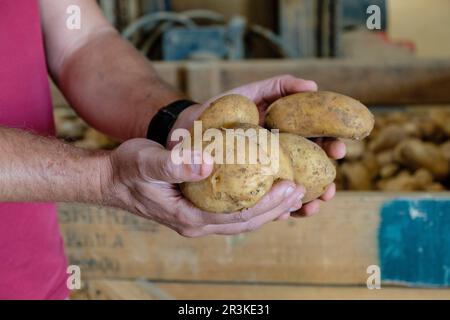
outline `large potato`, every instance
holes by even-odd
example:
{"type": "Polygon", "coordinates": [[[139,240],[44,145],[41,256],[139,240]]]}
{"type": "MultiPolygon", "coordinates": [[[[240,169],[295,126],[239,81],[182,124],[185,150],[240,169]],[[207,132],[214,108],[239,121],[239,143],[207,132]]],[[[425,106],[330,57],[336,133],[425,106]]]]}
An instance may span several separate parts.
{"type": "Polygon", "coordinates": [[[231,94],[222,97],[214,101],[210,105],[202,114],[199,118],[202,122],[203,131],[212,128],[216,128],[229,127],[236,124],[243,123],[258,125],[259,123],[259,113],[257,107],[254,102],[244,96],[235,94],[231,94]]]}
{"type": "Polygon", "coordinates": [[[358,101],[347,96],[331,92],[321,91],[317,92],[307,92],[299,93],[287,96],[276,101],[269,107],[266,117],[266,124],[268,128],[276,128],[283,132],[297,134],[304,137],[335,137],[357,139],[362,139],[369,135],[374,125],[374,118],[370,111],[362,104],[358,101]]]}
{"type": "Polygon", "coordinates": [[[279,137],[282,148],[287,151],[293,166],[294,174],[294,180],[296,183],[305,187],[306,191],[303,201],[305,203],[315,199],[322,195],[325,191],[328,185],[332,183],[336,176],[336,170],[333,164],[327,156],[324,150],[315,143],[298,135],[286,133],[281,133],[279,137]]]}
{"type": "MultiPolygon", "coordinates": [[[[226,140],[225,129],[221,129],[222,137],[217,137],[223,140],[224,151],[223,156],[219,157],[221,163],[215,163],[213,171],[209,177],[203,180],[196,182],[189,182],[181,184],[181,190],[185,197],[189,199],[196,206],[206,211],[213,212],[231,212],[240,210],[251,207],[270,189],[276,177],[272,169],[271,163],[263,162],[259,155],[260,147],[258,141],[251,136],[243,135],[243,148],[238,147],[237,139],[227,145],[226,140]],[[229,164],[224,160],[231,155],[235,159],[234,163],[229,164]],[[255,162],[250,162],[250,154],[256,155],[255,162]],[[242,157],[242,164],[237,163],[239,153],[242,157]]],[[[207,146],[212,142],[205,142],[203,145],[206,151],[207,146]]],[[[265,158],[271,156],[263,149],[265,158]]],[[[216,150],[212,150],[211,155],[216,156],[216,150]]],[[[263,127],[258,130],[265,130],[263,127]]]]}

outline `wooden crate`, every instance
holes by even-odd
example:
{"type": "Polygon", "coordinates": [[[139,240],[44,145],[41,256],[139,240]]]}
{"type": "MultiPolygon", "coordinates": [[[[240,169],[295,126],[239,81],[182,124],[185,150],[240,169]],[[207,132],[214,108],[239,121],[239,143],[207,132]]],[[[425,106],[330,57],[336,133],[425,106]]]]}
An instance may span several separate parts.
{"type": "Polygon", "coordinates": [[[450,199],[450,193],[434,193],[389,194],[378,192],[340,192],[332,202],[324,204],[321,213],[314,217],[269,224],[256,232],[234,236],[213,236],[196,239],[187,239],[160,225],[125,213],[115,209],[65,204],[60,205],[60,221],[65,240],[66,249],[71,262],[80,266],[85,287],[84,291],[78,293],[80,297],[103,298],[228,298],[242,299],[255,298],[273,299],[344,298],[348,299],[377,298],[450,298],[450,289],[403,288],[382,282],[382,290],[370,290],[366,287],[368,265],[380,265],[379,245],[380,208],[388,201],[398,198],[433,198],[450,199]]]}

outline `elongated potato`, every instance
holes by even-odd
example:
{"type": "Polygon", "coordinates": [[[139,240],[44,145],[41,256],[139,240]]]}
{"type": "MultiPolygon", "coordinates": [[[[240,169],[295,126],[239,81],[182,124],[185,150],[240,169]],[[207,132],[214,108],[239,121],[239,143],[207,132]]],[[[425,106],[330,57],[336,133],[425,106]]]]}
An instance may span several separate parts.
{"type": "Polygon", "coordinates": [[[292,133],[305,137],[335,137],[357,139],[362,139],[369,135],[374,125],[374,118],[370,111],[365,106],[355,99],[336,93],[324,91],[317,92],[307,92],[299,93],[287,96],[276,101],[269,107],[266,117],[266,124],[268,128],[278,128],[281,132],[292,133]]]}
{"type": "Polygon", "coordinates": [[[287,151],[293,166],[294,174],[294,180],[297,184],[302,185],[306,188],[306,193],[302,201],[305,203],[315,199],[322,195],[325,191],[328,185],[332,183],[336,176],[336,170],[333,164],[327,156],[324,150],[315,143],[298,135],[286,133],[281,133],[279,136],[281,146],[287,151]]]}

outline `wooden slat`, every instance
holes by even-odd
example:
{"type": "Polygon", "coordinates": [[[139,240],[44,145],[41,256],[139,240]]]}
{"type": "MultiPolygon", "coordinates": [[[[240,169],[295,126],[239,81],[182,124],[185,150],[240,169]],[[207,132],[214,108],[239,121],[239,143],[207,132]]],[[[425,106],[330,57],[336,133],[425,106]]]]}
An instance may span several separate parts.
{"type": "Polygon", "coordinates": [[[271,299],[301,300],[316,299],[403,299],[450,299],[450,289],[429,289],[390,287],[385,286],[378,290],[370,290],[364,287],[338,286],[303,286],[271,285],[245,285],[190,283],[160,283],[156,282],[102,279],[94,279],[87,282],[86,289],[78,292],[74,291],[72,295],[73,299],[131,300],[135,299],[152,300],[181,299],[222,299],[226,300],[271,299]]]}
{"type": "MultiPolygon", "coordinates": [[[[402,60],[388,61],[383,60],[375,61],[366,61],[354,59],[338,59],[270,60],[258,60],[235,62],[206,62],[202,63],[186,62],[157,62],[153,64],[161,78],[198,101],[205,101],[218,94],[238,86],[282,74],[291,74],[302,78],[316,80],[321,90],[329,90],[346,94],[358,99],[367,104],[415,104],[450,103],[450,60],[442,60],[406,58],[402,60]]],[[[55,105],[67,103],[53,87],[55,105]]]]}
{"type": "Polygon", "coordinates": [[[423,193],[403,194],[391,194],[376,192],[342,192],[331,202],[324,205],[321,214],[311,218],[272,223],[255,232],[231,237],[217,236],[195,239],[182,238],[172,231],[155,223],[113,209],[64,204],[60,206],[60,217],[66,248],[72,263],[80,265],[84,277],[142,278],[164,280],[228,281],[255,283],[337,284],[365,284],[367,277],[366,270],[369,265],[379,265],[377,235],[379,223],[379,210],[381,205],[390,199],[402,196],[421,197],[425,196],[450,197],[450,193],[427,194],[423,193]]]}
{"type": "Polygon", "coordinates": [[[282,74],[291,74],[301,78],[316,80],[321,90],[330,90],[349,95],[367,104],[409,104],[450,103],[450,60],[439,60],[406,58],[401,60],[387,61],[383,59],[366,61],[354,59],[340,59],[268,60],[233,62],[221,62],[195,65],[191,62],[187,67],[189,86],[188,92],[195,100],[204,101],[219,93],[244,84],[282,74]],[[205,73],[215,76],[211,82],[203,81],[205,73]]]}

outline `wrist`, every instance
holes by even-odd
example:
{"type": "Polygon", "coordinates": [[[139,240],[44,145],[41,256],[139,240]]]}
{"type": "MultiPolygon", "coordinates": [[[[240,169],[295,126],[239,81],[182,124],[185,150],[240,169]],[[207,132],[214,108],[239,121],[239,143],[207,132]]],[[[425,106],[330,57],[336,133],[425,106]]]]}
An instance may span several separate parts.
{"type": "MultiPolygon", "coordinates": [[[[178,126],[181,120],[186,118],[186,115],[190,115],[192,109],[189,108],[197,103],[187,99],[183,99],[179,100],[175,100],[159,110],[151,119],[148,125],[148,129],[147,131],[146,138],[155,142],[156,142],[165,147],[167,147],[168,138],[174,127],[175,123],[178,119],[178,126]],[[187,109],[191,110],[182,113],[187,109]],[[181,117],[180,116],[183,113],[181,117]]],[[[183,121],[184,123],[187,121],[183,121]]]]}
{"type": "Polygon", "coordinates": [[[114,199],[112,190],[114,189],[113,176],[113,170],[111,158],[111,151],[101,151],[92,156],[91,156],[90,160],[92,169],[96,177],[96,185],[93,191],[93,198],[89,201],[99,205],[114,206],[114,199]]]}

